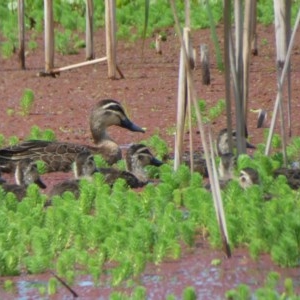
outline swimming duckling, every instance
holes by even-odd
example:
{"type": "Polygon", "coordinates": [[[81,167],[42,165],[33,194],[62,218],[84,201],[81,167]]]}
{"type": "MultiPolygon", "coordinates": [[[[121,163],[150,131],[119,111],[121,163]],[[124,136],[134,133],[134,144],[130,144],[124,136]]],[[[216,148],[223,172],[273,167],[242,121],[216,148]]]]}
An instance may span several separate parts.
{"type": "MultiPolygon", "coordinates": [[[[73,193],[76,199],[80,194],[80,189],[79,185],[80,179],[85,178],[90,178],[97,171],[96,166],[93,155],[88,151],[83,151],[77,155],[76,159],[74,163],[74,173],[75,179],[66,180],[59,183],[53,186],[49,194],[50,199],[55,195],[62,195],[64,192],[69,191],[73,193]]],[[[51,200],[47,202],[47,205],[50,205],[51,200]]]]}
{"type": "Polygon", "coordinates": [[[280,175],[282,175],[286,177],[287,179],[287,183],[292,189],[296,189],[295,190],[300,188],[300,169],[291,169],[282,167],[274,171],[274,176],[277,177],[280,175]]]}
{"type": "Polygon", "coordinates": [[[243,168],[240,172],[239,181],[240,186],[244,189],[245,189],[255,184],[260,184],[259,174],[258,174],[257,170],[254,169],[250,167],[245,167],[247,168],[243,168]]]}
{"type": "MultiPolygon", "coordinates": [[[[224,156],[223,159],[225,159],[226,155],[231,155],[233,154],[229,154],[229,150],[228,135],[226,127],[225,129],[222,129],[219,133],[216,141],[217,153],[220,157],[224,156]]],[[[198,172],[204,176],[204,177],[208,177],[208,172],[205,159],[203,153],[195,153],[193,154],[194,162],[194,171],[198,172]]],[[[190,157],[189,153],[184,153],[182,159],[183,163],[184,163],[190,167],[191,166],[190,157]]],[[[236,147],[236,132],[237,131],[233,130],[233,136],[232,134],[233,142],[233,147],[236,147]]],[[[255,149],[255,146],[247,142],[246,143],[246,147],[248,148],[255,149]]]]}
{"type": "Polygon", "coordinates": [[[92,146],[69,143],[61,142],[56,142],[36,140],[26,141],[18,145],[2,149],[0,149],[0,168],[4,172],[13,172],[16,162],[20,160],[28,157],[34,160],[42,160],[45,164],[46,172],[51,172],[60,171],[67,172],[71,170],[72,163],[75,161],[78,154],[84,151],[89,151],[94,154],[101,154],[108,164],[112,164],[121,159],[122,155],[121,150],[117,143],[111,139],[106,130],[110,126],[115,125],[136,132],[145,132],[143,129],[133,123],[127,116],[123,107],[118,101],[110,99],[106,99],[98,102],[92,110],[90,117],[90,128],[94,142],[97,146],[92,146]]]}
{"type": "Polygon", "coordinates": [[[5,192],[10,192],[14,193],[19,201],[21,201],[26,195],[26,191],[28,186],[33,183],[37,184],[40,188],[44,189],[47,187],[46,186],[41,179],[39,175],[36,162],[31,159],[27,158],[21,160],[17,162],[15,170],[15,178],[16,184],[8,184],[6,183],[1,185],[1,186],[5,192]]]}
{"type": "Polygon", "coordinates": [[[159,159],[155,158],[148,148],[142,144],[132,144],[127,151],[126,156],[126,165],[127,171],[120,170],[113,168],[99,168],[99,172],[100,172],[105,176],[105,180],[108,184],[113,185],[115,181],[119,178],[123,178],[127,183],[129,187],[134,188],[141,187],[148,183],[148,177],[144,167],[148,165],[160,166],[163,164],[159,159]]]}
{"type": "MultiPolygon", "coordinates": [[[[229,153],[229,145],[227,128],[223,128],[219,133],[217,139],[217,152],[220,157],[223,154],[229,153]]],[[[232,135],[233,147],[235,147],[236,149],[237,144],[236,131],[234,130],[232,131],[232,135]]],[[[248,142],[246,140],[246,148],[253,149],[257,148],[256,147],[248,142]]],[[[246,136],[247,138],[247,135],[246,136]]]]}

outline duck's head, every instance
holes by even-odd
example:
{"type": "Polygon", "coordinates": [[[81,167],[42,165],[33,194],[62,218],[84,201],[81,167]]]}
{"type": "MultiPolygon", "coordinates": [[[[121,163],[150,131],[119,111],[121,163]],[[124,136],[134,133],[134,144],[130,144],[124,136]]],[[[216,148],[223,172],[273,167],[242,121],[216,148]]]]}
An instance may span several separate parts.
{"type": "Polygon", "coordinates": [[[240,172],[239,181],[240,186],[245,189],[253,185],[254,184],[259,184],[259,176],[258,172],[254,169],[249,167],[245,167],[247,168],[243,168],[240,172]]]}
{"type": "Polygon", "coordinates": [[[95,173],[97,169],[96,170],[96,166],[93,155],[88,151],[84,151],[80,153],[79,153],[75,160],[74,165],[74,174],[76,179],[78,179],[82,177],[88,177],[95,173]]]}
{"type": "MultiPolygon", "coordinates": [[[[227,128],[223,128],[219,133],[217,140],[217,151],[220,156],[223,154],[229,153],[229,140],[227,128]]],[[[236,147],[237,145],[237,141],[236,132],[234,129],[232,132],[232,137],[233,147],[236,147]]],[[[246,140],[246,148],[253,149],[257,148],[256,147],[248,142],[246,140]]],[[[245,137],[247,137],[246,134],[245,132],[245,137]]]]}
{"type": "Polygon", "coordinates": [[[108,127],[114,125],[122,127],[135,132],[145,132],[145,130],[132,122],[128,117],[123,107],[118,101],[110,99],[105,99],[98,102],[92,110],[90,117],[90,126],[93,137],[96,142],[99,140],[99,135],[108,127]]]}
{"type": "Polygon", "coordinates": [[[127,151],[126,156],[126,160],[127,168],[130,172],[131,171],[137,167],[143,168],[144,167],[148,165],[160,166],[164,163],[153,156],[153,155],[150,151],[145,145],[141,144],[132,144],[127,151]]]}
{"type": "Polygon", "coordinates": [[[44,189],[47,187],[41,179],[38,172],[37,163],[33,160],[29,158],[25,158],[27,159],[23,159],[18,162],[15,171],[15,180],[18,185],[23,185],[27,186],[33,183],[37,184],[40,188],[44,189]]]}

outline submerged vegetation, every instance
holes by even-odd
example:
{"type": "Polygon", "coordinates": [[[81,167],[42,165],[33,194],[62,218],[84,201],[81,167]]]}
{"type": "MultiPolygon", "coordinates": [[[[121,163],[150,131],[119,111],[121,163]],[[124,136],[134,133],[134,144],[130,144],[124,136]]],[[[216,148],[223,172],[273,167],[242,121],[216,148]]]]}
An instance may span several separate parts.
{"type": "MultiPolygon", "coordinates": [[[[155,170],[161,180],[156,184],[149,184],[141,191],[130,190],[120,178],[112,188],[105,184],[101,174],[95,174],[93,181],[81,180],[81,195],[77,201],[72,193],[67,192],[62,196],[55,196],[50,207],[43,207],[48,198],[41,193],[36,185],[29,186],[26,196],[20,204],[12,193],[6,194],[0,189],[0,276],[11,275],[18,275],[25,270],[31,274],[37,274],[52,269],[72,286],[78,274],[91,274],[95,285],[100,284],[102,274],[108,275],[111,285],[116,286],[129,279],[138,277],[145,268],[148,261],[158,264],[167,258],[176,259],[181,257],[182,243],[189,247],[193,247],[197,233],[202,233],[210,242],[213,247],[221,247],[221,240],[215,215],[211,193],[203,187],[203,177],[198,173],[190,174],[188,167],[183,165],[174,173],[170,162],[155,170]]],[[[252,257],[258,260],[260,253],[269,253],[275,263],[281,266],[298,266],[300,255],[300,224],[299,220],[300,208],[299,192],[293,190],[288,186],[284,177],[273,178],[272,172],[282,164],[282,157],[277,154],[267,158],[259,148],[253,158],[244,155],[239,157],[237,171],[245,167],[252,167],[258,170],[261,180],[261,186],[255,185],[243,191],[236,180],[232,180],[223,191],[223,196],[231,247],[247,246],[252,257]]],[[[166,150],[165,142],[157,136],[153,136],[145,143],[158,146],[154,150],[161,151],[162,157],[166,150]]],[[[57,282],[49,283],[48,294],[55,293],[57,282]]],[[[289,153],[296,153],[297,139],[289,147],[289,153]]],[[[34,127],[31,131],[39,133],[34,127]]]]}

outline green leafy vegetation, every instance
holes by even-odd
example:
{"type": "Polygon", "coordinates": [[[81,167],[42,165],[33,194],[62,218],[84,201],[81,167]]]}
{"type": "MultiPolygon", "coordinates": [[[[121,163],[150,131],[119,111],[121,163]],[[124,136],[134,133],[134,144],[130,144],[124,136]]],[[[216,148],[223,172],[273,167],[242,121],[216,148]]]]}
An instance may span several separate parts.
{"type": "Polygon", "coordinates": [[[54,131],[50,129],[41,130],[37,125],[35,125],[30,129],[30,133],[28,137],[27,136],[27,140],[41,140],[52,141],[56,140],[56,137],[54,131]]]}
{"type": "Polygon", "coordinates": [[[276,300],[285,299],[296,299],[294,300],[300,299],[300,296],[295,293],[293,287],[293,281],[289,278],[284,279],[284,290],[282,293],[278,292],[280,284],[280,274],[274,272],[270,272],[266,278],[264,286],[258,289],[252,293],[249,286],[243,284],[239,284],[237,288],[227,291],[225,295],[226,299],[233,300],[242,300],[255,298],[256,299],[272,299],[276,300]]]}
{"type": "Polygon", "coordinates": [[[34,92],[30,89],[25,89],[23,92],[23,94],[20,101],[21,113],[21,114],[25,116],[25,115],[29,115],[31,109],[34,103],[34,92]]]}

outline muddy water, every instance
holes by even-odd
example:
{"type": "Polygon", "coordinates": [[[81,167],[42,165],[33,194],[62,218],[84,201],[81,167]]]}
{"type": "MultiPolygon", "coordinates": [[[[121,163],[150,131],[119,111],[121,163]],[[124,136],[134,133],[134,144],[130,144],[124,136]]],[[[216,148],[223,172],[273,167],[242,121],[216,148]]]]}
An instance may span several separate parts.
{"type": "MultiPolygon", "coordinates": [[[[185,250],[180,260],[169,260],[157,265],[152,264],[148,264],[144,272],[137,278],[131,279],[124,283],[119,287],[111,287],[109,276],[102,276],[98,286],[94,286],[91,276],[80,277],[72,287],[75,292],[79,295],[79,299],[108,299],[110,294],[117,291],[130,295],[135,287],[142,286],[146,289],[147,299],[151,300],[164,299],[169,295],[174,295],[178,299],[182,299],[183,290],[187,287],[193,287],[197,293],[198,299],[225,299],[225,292],[230,289],[237,287],[241,283],[248,285],[253,292],[264,285],[267,274],[272,271],[280,273],[281,277],[278,287],[279,292],[283,291],[283,280],[288,277],[293,279],[295,290],[300,294],[300,268],[281,268],[273,264],[269,255],[263,255],[256,261],[251,259],[246,249],[235,249],[231,258],[227,259],[222,251],[215,250],[211,250],[206,242],[201,241],[193,249],[185,250]],[[214,261],[219,263],[214,264],[214,261]]],[[[73,299],[72,294],[63,286],[59,284],[58,293],[50,297],[47,294],[47,287],[48,279],[52,277],[50,273],[39,275],[25,275],[17,277],[1,277],[0,299],[73,299]],[[5,292],[3,289],[3,281],[9,278],[15,282],[15,288],[13,292],[5,292]],[[39,288],[45,291],[44,296],[39,293],[39,288]]]]}

